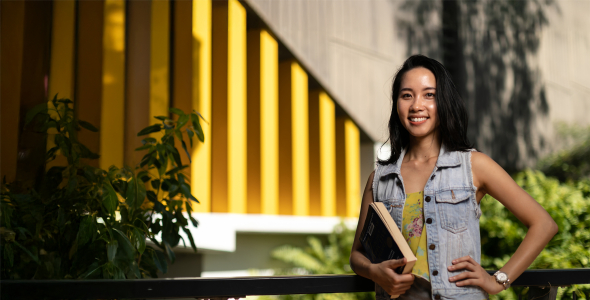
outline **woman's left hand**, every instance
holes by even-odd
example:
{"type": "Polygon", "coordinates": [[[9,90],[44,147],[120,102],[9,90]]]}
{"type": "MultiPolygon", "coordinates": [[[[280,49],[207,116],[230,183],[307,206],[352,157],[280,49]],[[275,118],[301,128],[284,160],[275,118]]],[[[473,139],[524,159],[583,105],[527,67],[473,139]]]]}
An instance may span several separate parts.
{"type": "Polygon", "coordinates": [[[478,286],[490,294],[496,294],[504,290],[503,285],[497,282],[496,281],[494,276],[488,274],[474,259],[469,256],[465,256],[452,261],[453,265],[448,267],[449,271],[467,270],[466,271],[449,278],[449,282],[455,282],[457,286],[478,286]]]}

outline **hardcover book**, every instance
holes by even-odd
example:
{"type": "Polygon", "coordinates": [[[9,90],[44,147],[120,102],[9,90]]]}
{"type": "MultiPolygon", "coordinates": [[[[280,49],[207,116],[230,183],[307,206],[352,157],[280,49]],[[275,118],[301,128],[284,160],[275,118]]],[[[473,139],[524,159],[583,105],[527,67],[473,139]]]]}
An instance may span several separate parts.
{"type": "MultiPolygon", "coordinates": [[[[402,234],[383,203],[379,202],[370,204],[363,229],[361,233],[360,239],[365,251],[366,256],[370,259],[372,263],[379,263],[388,260],[406,258],[407,264],[398,268],[394,271],[399,274],[410,274],[416,261],[416,258],[402,234]]],[[[396,294],[391,298],[397,298],[396,294]]]]}

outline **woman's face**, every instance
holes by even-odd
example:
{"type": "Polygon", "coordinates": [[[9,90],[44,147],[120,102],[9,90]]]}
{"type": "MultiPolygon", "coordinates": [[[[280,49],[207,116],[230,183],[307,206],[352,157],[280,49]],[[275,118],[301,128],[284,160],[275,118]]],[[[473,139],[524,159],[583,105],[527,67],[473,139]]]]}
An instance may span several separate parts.
{"type": "Polygon", "coordinates": [[[398,115],[402,124],[412,137],[426,137],[435,134],[439,124],[437,116],[437,107],[435,98],[436,90],[436,80],[434,74],[429,70],[422,67],[417,67],[406,72],[402,79],[397,104],[398,115]]]}

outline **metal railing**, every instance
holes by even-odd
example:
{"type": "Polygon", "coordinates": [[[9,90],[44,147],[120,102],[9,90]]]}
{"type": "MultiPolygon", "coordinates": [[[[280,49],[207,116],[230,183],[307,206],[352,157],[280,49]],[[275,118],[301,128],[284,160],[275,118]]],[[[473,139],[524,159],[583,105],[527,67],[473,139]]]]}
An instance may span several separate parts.
{"type": "MultiPolygon", "coordinates": [[[[274,295],[365,292],[374,290],[374,283],[368,279],[355,275],[310,275],[304,276],[235,277],[231,278],[180,278],[158,279],[120,280],[4,280],[0,282],[1,299],[119,299],[182,298],[215,299],[242,298],[249,295],[274,295]]],[[[590,284],[590,269],[558,269],[554,270],[531,270],[524,272],[511,286],[530,286],[529,299],[555,299],[558,287],[576,284],[590,284]]],[[[491,274],[495,271],[487,271],[491,274]]]]}

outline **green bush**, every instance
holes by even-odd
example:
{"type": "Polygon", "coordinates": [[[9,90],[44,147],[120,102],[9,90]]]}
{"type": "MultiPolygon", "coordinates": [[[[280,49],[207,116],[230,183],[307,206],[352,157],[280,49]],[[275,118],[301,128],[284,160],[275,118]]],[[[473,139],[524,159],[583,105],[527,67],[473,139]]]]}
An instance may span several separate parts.
{"type": "MultiPolygon", "coordinates": [[[[556,179],[546,177],[542,172],[527,170],[519,173],[514,177],[515,181],[546,209],[559,226],[559,231],[537,258],[530,267],[534,269],[549,269],[590,268],[590,192],[590,180],[572,181],[561,183],[556,179]]],[[[482,215],[480,220],[482,244],[482,266],[487,269],[498,269],[502,267],[516,250],[526,232],[526,227],[519,222],[503,205],[491,197],[487,196],[481,201],[482,215]]],[[[558,296],[565,295],[571,295],[574,290],[578,291],[580,299],[586,299],[584,295],[590,294],[590,285],[566,287],[560,289],[558,296]]],[[[517,299],[516,292],[512,290],[498,295],[498,299],[517,299]]]]}
{"type": "Polygon", "coordinates": [[[139,132],[138,136],[163,131],[160,141],[150,137],[145,138],[138,150],[147,152],[136,169],[111,167],[107,171],[84,164],[84,159],[94,159],[99,157],[78,141],[77,132],[82,128],[92,131],[98,131],[94,126],[75,117],[72,100],[58,98],[52,99],[53,108],[48,108],[47,104],[38,105],[26,115],[26,124],[35,124],[38,131],[44,133],[51,129],[58,134],[53,135],[55,146],[47,151],[46,161],[53,160],[58,154],[67,157],[67,166],[52,166],[33,187],[25,187],[16,182],[2,184],[0,208],[1,279],[51,279],[104,278],[115,279],[157,277],[157,271],[167,272],[167,260],[174,262],[175,256],[172,248],[184,241],[179,234],[180,229],[185,232],[192,247],[196,252],[196,246],[188,227],[189,220],[196,227],[198,222],[190,216],[192,202],[196,200],[191,194],[187,176],[182,173],[188,166],[182,164],[179,153],[173,144],[176,139],[180,140],[184,150],[189,154],[183,136],[186,132],[191,147],[195,136],[202,142],[204,138],[197,113],[186,114],[175,108],[169,110],[178,116],[177,122],[163,116],[155,117],[162,122],[148,127],[139,132]],[[156,247],[146,244],[146,238],[150,239],[156,247]],[[188,213],[189,219],[183,215],[183,209],[188,213]]]}

